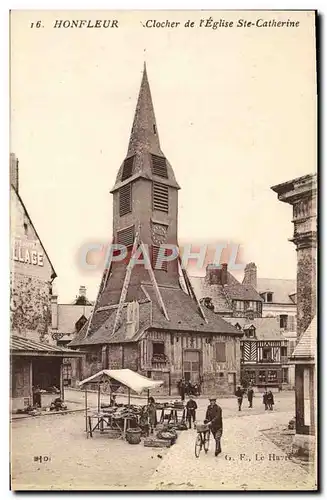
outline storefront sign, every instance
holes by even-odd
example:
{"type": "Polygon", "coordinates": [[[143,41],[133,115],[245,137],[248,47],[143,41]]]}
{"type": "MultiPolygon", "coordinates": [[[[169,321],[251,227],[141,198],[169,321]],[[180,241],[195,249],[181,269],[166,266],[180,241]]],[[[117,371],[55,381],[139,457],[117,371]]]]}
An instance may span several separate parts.
{"type": "Polygon", "coordinates": [[[27,248],[33,245],[29,242],[24,242],[20,241],[18,242],[16,241],[13,248],[13,260],[17,262],[21,262],[21,263],[40,266],[44,266],[44,256],[43,252],[40,252],[35,249],[35,243],[33,244],[34,248],[27,248]]]}

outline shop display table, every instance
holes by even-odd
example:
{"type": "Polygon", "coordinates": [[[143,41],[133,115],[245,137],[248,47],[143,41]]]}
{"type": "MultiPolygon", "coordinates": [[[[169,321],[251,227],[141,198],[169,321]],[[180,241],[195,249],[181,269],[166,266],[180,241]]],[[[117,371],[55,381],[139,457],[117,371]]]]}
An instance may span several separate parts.
{"type": "Polygon", "coordinates": [[[169,423],[173,423],[177,424],[185,421],[186,412],[185,414],[185,407],[181,408],[170,406],[171,407],[166,407],[162,408],[161,413],[160,420],[160,424],[166,423],[171,424],[169,423]]]}

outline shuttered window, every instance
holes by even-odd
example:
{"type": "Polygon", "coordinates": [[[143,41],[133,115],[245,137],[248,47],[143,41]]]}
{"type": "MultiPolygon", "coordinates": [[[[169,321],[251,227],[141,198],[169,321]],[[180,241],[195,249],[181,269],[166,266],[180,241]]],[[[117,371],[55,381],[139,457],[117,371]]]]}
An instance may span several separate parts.
{"type": "Polygon", "coordinates": [[[128,247],[132,246],[134,242],[134,236],[135,238],[134,231],[134,226],[131,226],[127,228],[117,232],[117,240],[118,244],[124,245],[128,247]]]}
{"type": "Polygon", "coordinates": [[[158,183],[154,182],[153,185],[153,210],[156,210],[168,213],[169,206],[168,197],[168,186],[158,183]]]}
{"type": "Polygon", "coordinates": [[[132,211],[132,184],[128,184],[120,188],[119,193],[119,208],[120,216],[122,216],[132,211]]]}
{"type": "MultiPolygon", "coordinates": [[[[158,257],[159,251],[160,246],[152,246],[152,267],[155,269],[160,270],[167,271],[167,261],[162,261],[157,264],[158,257]]],[[[165,248],[165,252],[167,251],[165,248]]]]}
{"type": "Polygon", "coordinates": [[[125,159],[123,167],[122,178],[121,180],[123,181],[128,178],[132,176],[133,172],[133,168],[135,155],[125,159]]]}
{"type": "Polygon", "coordinates": [[[167,168],[166,159],[163,157],[155,155],[151,155],[152,159],[152,170],[153,174],[164,178],[168,178],[167,168]]]}
{"type": "Polygon", "coordinates": [[[218,342],[217,344],[216,342],[216,361],[219,362],[225,362],[226,360],[226,344],[222,342],[218,342]]]}

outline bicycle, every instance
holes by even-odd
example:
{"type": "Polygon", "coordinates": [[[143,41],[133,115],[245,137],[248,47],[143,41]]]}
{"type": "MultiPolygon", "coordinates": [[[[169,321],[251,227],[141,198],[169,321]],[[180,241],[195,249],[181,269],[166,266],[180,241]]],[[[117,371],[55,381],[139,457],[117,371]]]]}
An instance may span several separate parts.
{"type": "Polygon", "coordinates": [[[197,430],[197,434],[195,444],[195,454],[196,458],[198,458],[203,447],[205,453],[207,453],[209,449],[210,435],[210,430],[208,424],[197,424],[196,429],[197,430]]]}

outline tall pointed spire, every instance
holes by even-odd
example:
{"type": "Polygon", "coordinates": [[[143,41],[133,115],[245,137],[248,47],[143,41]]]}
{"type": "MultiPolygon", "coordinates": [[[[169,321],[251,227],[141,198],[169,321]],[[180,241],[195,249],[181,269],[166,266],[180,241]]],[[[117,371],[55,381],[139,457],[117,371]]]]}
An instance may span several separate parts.
{"type": "Polygon", "coordinates": [[[155,116],[146,67],[146,63],[144,61],[144,66],[142,80],[137,103],[129,144],[127,156],[130,156],[142,152],[149,152],[155,154],[162,155],[159,139],[155,116]]]}

